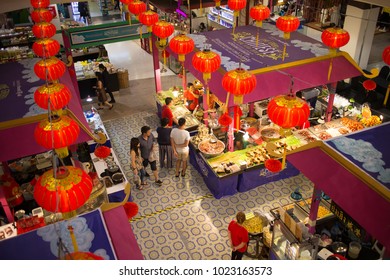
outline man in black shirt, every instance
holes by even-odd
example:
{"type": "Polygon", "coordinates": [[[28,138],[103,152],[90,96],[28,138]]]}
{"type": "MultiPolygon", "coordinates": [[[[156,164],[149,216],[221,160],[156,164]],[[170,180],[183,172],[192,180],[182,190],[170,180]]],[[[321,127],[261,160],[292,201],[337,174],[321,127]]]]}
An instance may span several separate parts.
{"type": "Polygon", "coordinates": [[[159,145],[159,155],[160,167],[163,168],[164,166],[164,162],[166,156],[167,159],[167,168],[172,168],[173,166],[173,152],[170,140],[170,135],[172,128],[169,127],[169,120],[168,118],[165,118],[161,119],[161,126],[157,128],[158,137],[157,141],[159,145]]]}
{"type": "Polygon", "coordinates": [[[116,103],[116,102],[113,95],[111,88],[110,90],[109,78],[109,74],[106,67],[101,63],[100,65],[99,63],[99,69],[102,73],[103,77],[103,84],[107,93],[110,95],[111,101],[110,99],[109,103],[116,103]]]}

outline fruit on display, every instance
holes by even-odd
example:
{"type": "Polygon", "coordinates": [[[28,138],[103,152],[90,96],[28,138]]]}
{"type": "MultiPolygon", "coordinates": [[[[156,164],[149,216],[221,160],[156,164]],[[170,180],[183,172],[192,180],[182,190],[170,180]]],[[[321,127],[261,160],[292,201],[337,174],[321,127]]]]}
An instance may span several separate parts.
{"type": "Polygon", "coordinates": [[[350,130],[353,132],[359,130],[363,129],[365,127],[360,122],[344,117],[341,119],[341,123],[345,126],[350,130]]]}
{"type": "Polygon", "coordinates": [[[253,234],[256,233],[261,233],[263,230],[263,224],[262,220],[260,216],[254,215],[252,218],[248,219],[245,220],[242,225],[248,232],[253,234]]]}
{"type": "Polygon", "coordinates": [[[201,142],[205,140],[209,140],[210,139],[209,128],[205,125],[202,122],[198,127],[198,134],[192,137],[191,140],[192,143],[197,146],[201,142]]]}
{"type": "Polygon", "coordinates": [[[257,146],[253,148],[246,152],[247,161],[247,165],[248,167],[251,166],[258,165],[262,163],[266,160],[270,158],[267,151],[266,150],[263,146],[257,146]]]}
{"type": "Polygon", "coordinates": [[[378,125],[382,123],[382,121],[379,117],[375,115],[371,115],[371,116],[367,118],[363,118],[359,121],[366,127],[370,127],[378,125]]]}

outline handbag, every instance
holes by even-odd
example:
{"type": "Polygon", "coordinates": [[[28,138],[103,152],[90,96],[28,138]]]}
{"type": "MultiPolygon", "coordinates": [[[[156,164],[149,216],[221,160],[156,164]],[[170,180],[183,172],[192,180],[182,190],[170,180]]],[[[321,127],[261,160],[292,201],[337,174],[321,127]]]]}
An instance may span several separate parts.
{"type": "Polygon", "coordinates": [[[159,146],[155,143],[154,143],[151,151],[149,155],[148,161],[151,162],[156,161],[157,159],[156,153],[157,149],[157,146],[159,146]]]}

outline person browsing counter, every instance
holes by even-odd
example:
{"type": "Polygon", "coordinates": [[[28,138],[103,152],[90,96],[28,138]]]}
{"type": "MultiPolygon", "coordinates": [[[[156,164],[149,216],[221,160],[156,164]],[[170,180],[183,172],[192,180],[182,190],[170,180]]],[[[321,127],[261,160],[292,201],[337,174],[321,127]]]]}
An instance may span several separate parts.
{"type": "Polygon", "coordinates": [[[182,169],[181,174],[183,178],[186,172],[188,155],[189,155],[189,149],[188,145],[189,145],[190,136],[189,132],[185,130],[185,125],[186,121],[185,118],[180,118],[178,122],[180,128],[174,128],[170,134],[171,144],[174,154],[177,158],[176,167],[176,172],[175,176],[179,178],[181,163],[182,165],[182,169]]]}
{"type": "Polygon", "coordinates": [[[247,219],[244,213],[240,211],[240,212],[237,213],[236,217],[236,221],[231,221],[228,227],[228,234],[230,243],[232,250],[232,254],[231,259],[234,260],[241,260],[243,256],[247,249],[247,243],[249,242],[249,238],[248,231],[242,226],[243,222],[247,219]]]}
{"type": "Polygon", "coordinates": [[[165,157],[167,162],[166,164],[167,168],[172,168],[173,166],[173,152],[171,144],[170,136],[172,129],[173,128],[168,127],[169,121],[166,117],[161,120],[161,126],[157,128],[156,132],[157,130],[158,136],[157,141],[159,145],[159,154],[160,168],[164,168],[165,157]]]}
{"type": "Polygon", "coordinates": [[[188,83],[187,85],[187,89],[188,90],[184,91],[184,104],[188,103],[188,105],[186,105],[187,109],[193,112],[198,105],[199,103],[200,92],[196,89],[192,83],[188,83]]]}
{"type": "Polygon", "coordinates": [[[171,97],[167,97],[166,99],[165,97],[165,104],[162,109],[162,114],[161,119],[166,118],[169,120],[168,125],[170,127],[172,127],[173,123],[178,124],[178,122],[176,118],[173,115],[171,108],[173,105],[173,100],[171,97]]]}

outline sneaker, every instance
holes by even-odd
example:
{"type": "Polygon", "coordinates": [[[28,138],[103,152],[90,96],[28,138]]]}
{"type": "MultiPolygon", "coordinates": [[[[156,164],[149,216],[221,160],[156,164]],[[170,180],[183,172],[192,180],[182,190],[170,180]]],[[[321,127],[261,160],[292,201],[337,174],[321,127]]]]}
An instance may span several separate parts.
{"type": "Polygon", "coordinates": [[[156,184],[161,185],[164,183],[159,179],[160,180],[155,181],[156,184]]]}
{"type": "Polygon", "coordinates": [[[150,176],[146,171],[145,173],[145,177],[150,177],[150,176]]]}

